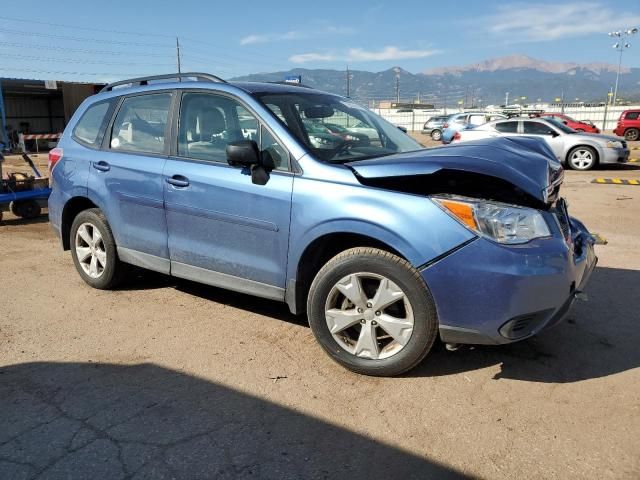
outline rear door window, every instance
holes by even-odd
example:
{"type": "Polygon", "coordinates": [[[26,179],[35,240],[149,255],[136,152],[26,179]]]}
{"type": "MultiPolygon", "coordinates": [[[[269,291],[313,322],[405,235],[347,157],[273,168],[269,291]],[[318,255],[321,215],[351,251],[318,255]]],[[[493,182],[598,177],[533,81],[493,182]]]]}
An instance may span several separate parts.
{"type": "Polygon", "coordinates": [[[141,95],[125,98],[114,121],[111,133],[110,149],[132,152],[156,154],[162,154],[165,150],[165,137],[168,114],[172,97],[171,93],[141,95]]]}
{"type": "Polygon", "coordinates": [[[115,100],[107,100],[90,106],[81,117],[73,130],[72,134],[75,139],[88,146],[97,147],[101,142],[108,121],[107,114],[110,108],[113,104],[115,100]]]}
{"type": "Polygon", "coordinates": [[[523,121],[523,133],[533,135],[551,135],[555,132],[549,126],[539,122],[531,121],[523,121]]]}
{"type": "Polygon", "coordinates": [[[496,124],[495,127],[496,130],[503,133],[517,133],[518,125],[518,121],[507,121],[505,122],[501,122],[496,124]]]}
{"type": "Polygon", "coordinates": [[[625,119],[630,120],[637,120],[640,115],[640,112],[634,111],[636,112],[628,112],[626,115],[625,119]]]}

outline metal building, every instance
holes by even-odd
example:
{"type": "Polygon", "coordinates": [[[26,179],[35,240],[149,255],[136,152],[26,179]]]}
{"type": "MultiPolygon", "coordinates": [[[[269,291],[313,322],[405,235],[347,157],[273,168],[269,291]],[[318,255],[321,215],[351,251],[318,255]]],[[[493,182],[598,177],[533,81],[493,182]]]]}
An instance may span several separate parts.
{"type": "Polygon", "coordinates": [[[15,146],[19,134],[55,134],[61,132],[76,109],[84,99],[100,90],[104,84],[95,84],[53,81],[0,78],[0,141],[6,146],[15,146]]]}

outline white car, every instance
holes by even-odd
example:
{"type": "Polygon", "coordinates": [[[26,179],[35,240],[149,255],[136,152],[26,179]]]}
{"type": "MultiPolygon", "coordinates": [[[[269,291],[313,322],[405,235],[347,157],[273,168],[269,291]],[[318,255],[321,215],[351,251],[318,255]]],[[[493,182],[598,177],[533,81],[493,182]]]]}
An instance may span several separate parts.
{"type": "Polygon", "coordinates": [[[568,167],[577,170],[589,170],[599,164],[612,163],[624,163],[628,161],[629,151],[625,140],[619,137],[579,132],[568,127],[562,123],[553,119],[531,118],[511,118],[491,122],[457,132],[453,138],[453,142],[463,142],[486,138],[508,136],[529,136],[544,139],[559,160],[568,167]]]}

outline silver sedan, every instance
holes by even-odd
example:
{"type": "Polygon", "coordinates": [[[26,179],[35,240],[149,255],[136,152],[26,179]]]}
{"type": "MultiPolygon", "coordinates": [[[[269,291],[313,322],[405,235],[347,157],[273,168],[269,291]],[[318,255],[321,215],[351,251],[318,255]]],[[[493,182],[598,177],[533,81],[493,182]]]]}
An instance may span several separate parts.
{"type": "Polygon", "coordinates": [[[629,157],[629,150],[625,141],[620,137],[578,132],[555,120],[538,118],[512,118],[508,119],[495,121],[459,132],[453,140],[457,142],[501,136],[530,136],[544,139],[562,163],[575,170],[589,170],[599,164],[626,163],[629,157]]]}

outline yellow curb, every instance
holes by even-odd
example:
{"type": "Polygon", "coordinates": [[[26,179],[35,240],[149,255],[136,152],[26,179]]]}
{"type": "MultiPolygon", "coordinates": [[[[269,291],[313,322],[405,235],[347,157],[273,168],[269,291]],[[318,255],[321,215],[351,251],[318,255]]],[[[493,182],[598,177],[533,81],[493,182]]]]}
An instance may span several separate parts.
{"type": "Polygon", "coordinates": [[[594,178],[591,183],[602,184],[630,185],[640,185],[640,180],[635,179],[631,179],[627,180],[628,179],[612,178],[594,178]]]}

